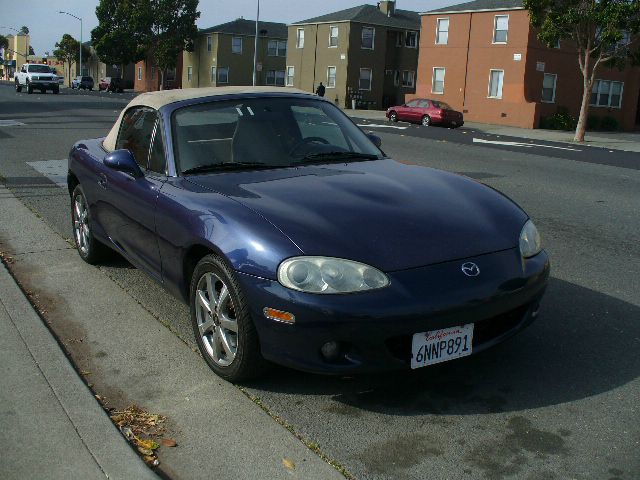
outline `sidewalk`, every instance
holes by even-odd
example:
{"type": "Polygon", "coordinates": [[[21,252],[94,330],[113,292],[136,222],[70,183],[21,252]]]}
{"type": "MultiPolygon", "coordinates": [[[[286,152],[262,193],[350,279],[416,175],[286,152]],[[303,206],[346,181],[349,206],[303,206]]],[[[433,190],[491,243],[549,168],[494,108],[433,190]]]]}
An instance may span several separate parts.
{"type": "Polygon", "coordinates": [[[0,476],[4,479],[44,478],[51,479],[152,479],[157,478],[131,449],[73,368],[60,348],[4,266],[0,264],[0,450],[0,476]]]}
{"type": "MultiPolygon", "coordinates": [[[[528,129],[506,126],[494,125],[471,122],[465,122],[464,128],[478,131],[486,134],[530,139],[563,143],[573,143],[573,132],[553,130],[528,129]]],[[[584,145],[609,149],[636,152],[640,152],[640,132],[587,132],[584,145]]],[[[384,111],[370,110],[352,110],[348,109],[343,111],[351,117],[360,118],[376,121],[387,122],[384,111]]]]}

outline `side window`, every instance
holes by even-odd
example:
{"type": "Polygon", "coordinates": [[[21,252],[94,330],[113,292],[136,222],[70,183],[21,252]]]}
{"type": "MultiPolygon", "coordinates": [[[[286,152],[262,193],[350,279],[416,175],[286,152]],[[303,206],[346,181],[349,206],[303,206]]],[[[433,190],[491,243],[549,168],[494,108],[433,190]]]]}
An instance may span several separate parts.
{"type": "Polygon", "coordinates": [[[405,105],[408,107],[418,107],[419,105],[419,101],[417,100],[412,100],[405,105]]]}
{"type": "Polygon", "coordinates": [[[166,158],[160,122],[158,122],[149,159],[149,171],[166,175],[166,158]]]}
{"type": "Polygon", "coordinates": [[[419,102],[419,107],[424,108],[430,108],[430,102],[427,100],[423,100],[419,102]]]}
{"type": "Polygon", "coordinates": [[[139,166],[143,169],[147,169],[147,160],[154,126],[156,121],[157,115],[155,110],[147,107],[134,107],[126,112],[123,117],[116,145],[116,149],[126,149],[131,152],[139,166]]]}

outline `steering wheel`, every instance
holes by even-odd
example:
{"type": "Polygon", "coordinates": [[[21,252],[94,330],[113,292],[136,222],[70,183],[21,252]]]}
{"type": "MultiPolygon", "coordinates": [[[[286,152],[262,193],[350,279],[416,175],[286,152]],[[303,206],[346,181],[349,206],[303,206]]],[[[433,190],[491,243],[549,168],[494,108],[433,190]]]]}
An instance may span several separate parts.
{"type": "Polygon", "coordinates": [[[306,137],[297,142],[291,149],[289,152],[290,157],[297,150],[304,145],[311,143],[314,143],[329,144],[329,141],[321,137],[306,137]]]}

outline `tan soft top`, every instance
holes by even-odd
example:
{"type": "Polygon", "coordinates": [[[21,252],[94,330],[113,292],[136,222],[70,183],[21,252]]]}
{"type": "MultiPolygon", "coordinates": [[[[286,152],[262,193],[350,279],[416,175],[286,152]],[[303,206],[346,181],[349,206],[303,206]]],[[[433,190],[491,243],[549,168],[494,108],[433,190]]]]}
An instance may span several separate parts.
{"type": "Polygon", "coordinates": [[[217,87],[197,88],[179,89],[142,93],[130,101],[120,114],[117,120],[103,142],[103,147],[110,152],[116,149],[116,142],[120,124],[125,111],[131,107],[136,106],[147,106],[156,109],[156,110],[168,104],[191,99],[227,95],[249,93],[283,93],[308,94],[310,93],[298,89],[266,86],[231,86],[229,87],[217,87]]]}

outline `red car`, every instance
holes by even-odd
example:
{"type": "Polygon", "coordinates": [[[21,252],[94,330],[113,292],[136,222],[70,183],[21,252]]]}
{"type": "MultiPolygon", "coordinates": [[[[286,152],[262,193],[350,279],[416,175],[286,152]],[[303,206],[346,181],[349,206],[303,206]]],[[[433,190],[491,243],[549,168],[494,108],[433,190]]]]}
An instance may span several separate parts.
{"type": "Polygon", "coordinates": [[[455,110],[446,103],[438,100],[422,99],[414,99],[406,104],[399,106],[394,106],[387,109],[386,116],[390,121],[395,122],[399,120],[411,122],[420,123],[425,126],[433,125],[437,124],[450,126],[454,128],[461,127],[464,123],[463,114],[455,110]]]}

